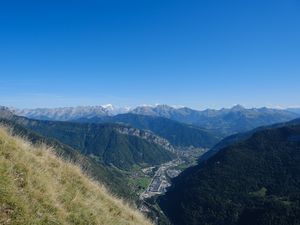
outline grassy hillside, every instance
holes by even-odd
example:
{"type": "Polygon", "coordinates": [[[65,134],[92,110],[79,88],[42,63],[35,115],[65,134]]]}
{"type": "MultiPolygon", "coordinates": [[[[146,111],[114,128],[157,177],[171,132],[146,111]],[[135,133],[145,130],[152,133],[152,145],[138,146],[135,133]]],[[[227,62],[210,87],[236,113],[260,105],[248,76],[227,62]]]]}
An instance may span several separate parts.
{"type": "Polygon", "coordinates": [[[31,131],[20,125],[11,120],[3,119],[0,118],[0,124],[10,128],[10,131],[15,135],[24,137],[32,143],[37,144],[43,143],[50,146],[54,147],[55,154],[58,155],[66,160],[74,162],[86,171],[93,179],[101,181],[104,184],[115,194],[122,197],[130,200],[134,199],[134,194],[132,189],[128,185],[128,177],[123,173],[119,170],[112,167],[106,165],[96,160],[92,157],[85,155],[67,145],[63,144],[58,141],[54,139],[44,137],[36,133],[31,131]]]}
{"type": "Polygon", "coordinates": [[[20,138],[12,137],[5,128],[0,128],[0,224],[9,224],[18,225],[29,224],[33,225],[44,224],[90,224],[121,225],[126,224],[130,225],[151,224],[142,215],[119,200],[113,197],[98,183],[90,179],[76,166],[57,157],[52,150],[44,145],[34,146],[20,138]]]}
{"type": "Polygon", "coordinates": [[[166,213],[175,225],[263,225],[300,225],[300,123],[293,122],[285,126],[262,129],[254,133],[247,139],[240,142],[227,146],[206,161],[193,168],[187,170],[174,180],[174,186],[167,192],[166,196],[161,198],[161,205],[166,213]]]}

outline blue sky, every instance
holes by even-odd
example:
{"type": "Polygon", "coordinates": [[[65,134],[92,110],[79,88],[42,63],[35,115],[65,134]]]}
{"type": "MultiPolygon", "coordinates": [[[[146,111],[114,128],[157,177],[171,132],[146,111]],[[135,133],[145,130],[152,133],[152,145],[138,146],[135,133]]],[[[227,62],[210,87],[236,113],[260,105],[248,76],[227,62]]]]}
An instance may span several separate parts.
{"type": "Polygon", "coordinates": [[[12,1],[0,2],[0,105],[20,107],[46,107],[84,105],[96,105],[110,103],[122,106],[132,106],[142,104],[166,103],[172,105],[182,105],[198,108],[214,108],[227,107],[239,103],[246,106],[300,106],[300,0],[294,0],[197,0],[193,1],[163,0],[140,0],[56,1],[12,1]]]}

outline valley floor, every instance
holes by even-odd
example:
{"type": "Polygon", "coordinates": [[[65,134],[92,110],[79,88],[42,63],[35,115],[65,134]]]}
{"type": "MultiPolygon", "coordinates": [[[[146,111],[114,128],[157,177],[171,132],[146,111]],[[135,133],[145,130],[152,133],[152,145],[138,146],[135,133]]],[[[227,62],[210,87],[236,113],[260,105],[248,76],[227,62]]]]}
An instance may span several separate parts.
{"type": "Polygon", "coordinates": [[[177,155],[178,157],[174,160],[164,163],[159,166],[155,167],[150,167],[142,169],[143,174],[149,178],[148,185],[144,189],[139,195],[140,204],[139,207],[140,211],[148,215],[158,224],[169,224],[165,216],[156,202],[157,197],[166,193],[168,188],[172,185],[172,179],[176,177],[184,170],[189,167],[196,165],[198,158],[208,150],[206,149],[198,148],[196,149],[191,149],[182,151],[177,151],[177,155]]]}

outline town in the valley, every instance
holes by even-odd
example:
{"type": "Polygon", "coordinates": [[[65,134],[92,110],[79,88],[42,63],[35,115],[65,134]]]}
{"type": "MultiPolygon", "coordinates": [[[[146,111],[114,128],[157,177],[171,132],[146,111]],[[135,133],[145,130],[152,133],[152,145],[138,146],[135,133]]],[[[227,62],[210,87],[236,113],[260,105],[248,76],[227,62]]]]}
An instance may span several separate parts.
{"type": "MultiPolygon", "coordinates": [[[[164,163],[157,167],[148,167],[141,170],[145,176],[150,176],[151,180],[149,184],[145,189],[139,196],[142,203],[153,197],[166,193],[167,188],[171,186],[171,180],[176,177],[186,168],[194,165],[200,155],[204,154],[208,149],[198,148],[196,149],[190,149],[186,151],[177,151],[177,159],[164,163]]],[[[141,211],[148,212],[149,210],[147,206],[149,204],[141,204],[140,209],[141,211]]]]}

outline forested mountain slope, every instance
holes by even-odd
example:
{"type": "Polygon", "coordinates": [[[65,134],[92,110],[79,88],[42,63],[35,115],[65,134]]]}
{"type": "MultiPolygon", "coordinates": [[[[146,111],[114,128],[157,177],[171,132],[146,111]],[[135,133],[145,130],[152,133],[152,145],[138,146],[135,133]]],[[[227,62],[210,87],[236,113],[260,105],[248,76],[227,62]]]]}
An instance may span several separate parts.
{"type": "Polygon", "coordinates": [[[128,124],[129,125],[140,129],[149,130],[158,135],[166,139],[173,145],[180,149],[190,147],[198,147],[207,148],[211,147],[215,144],[220,140],[220,136],[217,131],[213,130],[209,130],[191,125],[186,124],[182,123],[172,120],[166,118],[154,116],[141,115],[130,113],[125,114],[121,114],[111,117],[104,117],[82,118],[76,121],[78,122],[99,123],[103,123],[107,122],[128,124]]]}
{"type": "Polygon", "coordinates": [[[225,147],[207,161],[185,171],[184,173],[174,180],[174,185],[160,201],[161,206],[175,225],[221,225],[271,225],[296,225],[300,224],[300,124],[295,121],[292,124],[273,128],[267,128],[256,132],[247,139],[238,143],[225,147]]]}

